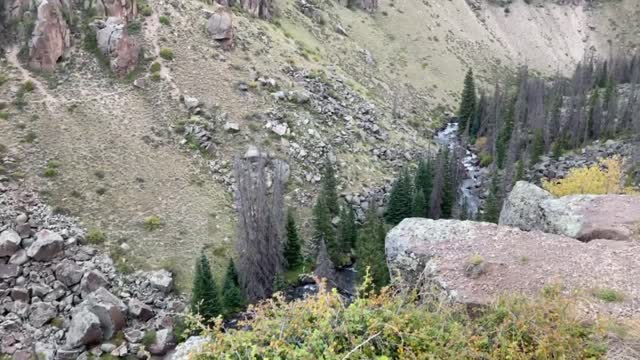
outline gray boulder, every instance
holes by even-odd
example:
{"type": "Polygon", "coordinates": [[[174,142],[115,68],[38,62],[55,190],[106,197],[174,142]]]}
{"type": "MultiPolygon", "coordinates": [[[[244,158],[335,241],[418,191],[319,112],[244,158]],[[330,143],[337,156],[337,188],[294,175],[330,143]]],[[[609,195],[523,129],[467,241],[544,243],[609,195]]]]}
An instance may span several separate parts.
{"type": "Polygon", "coordinates": [[[85,309],[83,309],[73,315],[66,337],[66,344],[72,348],[79,347],[83,345],[88,345],[100,342],[103,335],[100,320],[95,314],[85,309]]]}
{"type": "Polygon", "coordinates": [[[161,270],[152,271],[145,273],[151,285],[155,288],[166,294],[170,292],[173,288],[173,275],[168,271],[163,269],[161,270]]]}
{"type": "Polygon", "coordinates": [[[35,345],[34,349],[38,360],[54,360],[55,356],[56,348],[54,344],[41,342],[37,342],[35,345]]]}
{"type": "Polygon", "coordinates": [[[568,237],[536,231],[527,232],[515,228],[486,223],[466,221],[409,218],[404,220],[387,234],[385,244],[387,263],[394,282],[413,286],[417,285],[442,298],[468,304],[488,304],[503,294],[523,294],[529,296],[539,295],[545,287],[554,285],[561,279],[564,293],[568,295],[577,292],[589,294],[593,288],[603,286],[623,293],[626,301],[617,303],[596,302],[592,297],[584,300],[599,313],[606,313],[622,319],[640,311],[640,259],[637,255],[640,250],[640,243],[605,240],[597,240],[586,243],[568,237]]]}
{"type": "Polygon", "coordinates": [[[20,249],[20,245],[21,239],[20,235],[12,229],[8,229],[0,233],[0,257],[12,256],[14,253],[20,249]]]}
{"type": "Polygon", "coordinates": [[[523,230],[538,230],[549,233],[563,235],[584,241],[590,241],[596,239],[621,240],[630,240],[638,238],[637,229],[640,219],[640,197],[628,195],[573,195],[556,198],[544,190],[532,184],[524,182],[518,182],[505,201],[500,216],[499,224],[517,227],[523,230]]]}
{"type": "Polygon", "coordinates": [[[5,279],[16,278],[19,274],[20,269],[18,265],[12,264],[1,264],[0,262],[0,279],[5,279]]]}
{"type": "Polygon", "coordinates": [[[69,259],[65,259],[56,266],[54,272],[57,280],[58,280],[68,287],[70,287],[79,283],[83,277],[85,271],[73,261],[69,259]]]}
{"type": "Polygon", "coordinates": [[[81,281],[80,289],[82,298],[86,298],[90,294],[95,291],[108,285],[108,281],[104,275],[100,271],[92,270],[85,274],[81,281]]]}
{"type": "Polygon", "coordinates": [[[129,312],[132,316],[141,320],[146,321],[154,317],[154,312],[152,308],[148,305],[136,299],[131,299],[128,303],[129,312]]]}
{"type": "Polygon", "coordinates": [[[19,250],[13,254],[9,260],[9,264],[19,265],[23,265],[29,261],[26,250],[21,249],[19,250]]]}
{"type": "Polygon", "coordinates": [[[49,261],[58,255],[63,252],[64,242],[60,235],[50,230],[43,229],[36,234],[37,239],[27,250],[27,256],[37,261],[49,261]]]}
{"type": "Polygon", "coordinates": [[[192,336],[194,337],[189,337],[186,341],[178,345],[175,350],[170,359],[173,360],[188,360],[191,358],[190,355],[193,352],[197,352],[201,350],[208,340],[206,337],[200,336],[192,336]]]}
{"type": "Polygon", "coordinates": [[[219,41],[232,40],[234,36],[233,25],[232,17],[230,12],[223,8],[219,8],[216,12],[212,14],[207,23],[207,31],[210,36],[215,40],[219,41]]]}
{"type": "Polygon", "coordinates": [[[78,307],[79,310],[86,310],[96,315],[100,321],[100,325],[104,338],[107,339],[111,338],[116,332],[124,328],[126,324],[126,318],[127,306],[117,297],[105,289],[103,288],[99,288],[90,294],[78,307]]]}
{"type": "Polygon", "coordinates": [[[176,340],[173,334],[172,329],[163,329],[156,332],[156,337],[154,342],[148,347],[148,351],[153,355],[159,356],[164,355],[171,350],[176,347],[176,340]]]}
{"type": "Polygon", "coordinates": [[[39,328],[43,326],[57,316],[57,311],[55,306],[49,303],[43,302],[38,302],[30,306],[29,313],[29,321],[33,327],[39,328]]]}

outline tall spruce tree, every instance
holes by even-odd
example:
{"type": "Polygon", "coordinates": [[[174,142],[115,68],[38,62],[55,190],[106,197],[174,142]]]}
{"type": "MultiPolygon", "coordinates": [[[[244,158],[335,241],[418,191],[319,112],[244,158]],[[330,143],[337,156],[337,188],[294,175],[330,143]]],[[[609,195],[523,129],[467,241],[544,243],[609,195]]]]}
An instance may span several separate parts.
{"type": "Polygon", "coordinates": [[[430,211],[429,210],[430,197],[433,189],[433,182],[434,178],[433,169],[433,161],[430,159],[424,159],[419,162],[415,178],[415,188],[416,198],[417,198],[418,193],[422,192],[422,199],[418,199],[414,199],[414,206],[416,202],[419,204],[424,200],[424,206],[419,208],[414,208],[414,216],[421,217],[428,217],[430,211]]]}
{"type": "Polygon", "coordinates": [[[222,313],[222,309],[216,284],[211,272],[209,261],[204,252],[196,262],[195,269],[195,274],[193,284],[191,304],[191,309],[192,313],[201,315],[204,320],[208,322],[222,313]]]}
{"type": "Polygon", "coordinates": [[[352,249],[356,246],[357,236],[357,229],[355,216],[353,211],[347,204],[341,208],[340,217],[340,222],[338,228],[337,234],[338,240],[338,244],[340,251],[344,254],[350,253],[352,249]]]}
{"type": "Polygon", "coordinates": [[[441,218],[448,219],[452,217],[454,205],[455,205],[456,195],[457,190],[456,186],[456,182],[454,180],[454,173],[456,165],[454,162],[456,161],[455,157],[450,156],[448,151],[445,151],[444,158],[444,166],[443,170],[444,174],[444,185],[442,194],[441,213],[441,218]]]}
{"type": "Polygon", "coordinates": [[[328,254],[334,263],[338,264],[341,257],[339,249],[337,245],[336,234],[332,224],[332,218],[331,213],[325,198],[321,194],[316,201],[313,211],[313,241],[316,252],[323,240],[326,245],[328,254]]]}
{"type": "Polygon", "coordinates": [[[419,217],[423,218],[427,216],[428,206],[425,197],[424,192],[420,190],[417,190],[414,195],[413,203],[412,207],[413,211],[413,217],[419,217]]]}
{"type": "Polygon", "coordinates": [[[536,129],[534,133],[534,137],[530,154],[531,160],[530,164],[532,165],[537,163],[544,154],[545,150],[544,134],[542,129],[536,129]]]}
{"type": "Polygon", "coordinates": [[[385,214],[385,220],[390,224],[395,225],[399,223],[404,219],[413,216],[413,186],[411,177],[406,169],[401,172],[401,173],[393,185],[389,199],[389,202],[385,214]]]}
{"type": "Polygon", "coordinates": [[[222,295],[223,303],[226,315],[230,315],[236,313],[244,308],[245,300],[243,294],[240,288],[238,276],[233,260],[230,260],[226,272],[223,284],[222,295]]]}
{"type": "Polygon", "coordinates": [[[476,101],[477,103],[476,95],[474,78],[472,69],[469,69],[466,74],[464,82],[464,86],[461,98],[460,108],[458,113],[459,121],[459,130],[461,133],[467,130],[468,126],[473,122],[476,111],[476,101]]]}
{"type": "Polygon", "coordinates": [[[327,159],[324,165],[322,180],[321,184],[322,186],[321,193],[328,208],[332,217],[338,216],[339,212],[339,208],[337,190],[337,182],[334,168],[330,161],[327,159]]]}
{"type": "Polygon", "coordinates": [[[486,200],[485,205],[483,220],[487,222],[498,223],[501,208],[500,201],[500,195],[499,176],[495,172],[491,180],[489,192],[488,196],[486,200]]]}
{"type": "Polygon", "coordinates": [[[284,248],[284,257],[287,263],[287,269],[294,269],[302,264],[301,245],[301,241],[293,212],[290,208],[287,214],[286,234],[287,234],[286,242],[284,248]]]}
{"type": "Polygon", "coordinates": [[[358,260],[356,266],[359,275],[364,276],[368,268],[374,286],[378,289],[388,284],[390,279],[389,272],[386,262],[384,245],[386,233],[385,225],[383,221],[377,214],[377,209],[372,206],[367,213],[365,221],[358,235],[357,256],[358,260]]]}

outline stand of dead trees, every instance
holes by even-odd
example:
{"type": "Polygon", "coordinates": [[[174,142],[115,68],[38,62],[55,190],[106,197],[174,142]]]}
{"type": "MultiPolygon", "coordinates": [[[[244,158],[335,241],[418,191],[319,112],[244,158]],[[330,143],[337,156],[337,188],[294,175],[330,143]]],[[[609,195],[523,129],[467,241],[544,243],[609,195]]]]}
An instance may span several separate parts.
{"type": "Polygon", "coordinates": [[[260,156],[249,158],[236,158],[234,165],[236,181],[236,204],[238,216],[238,239],[236,246],[238,257],[237,267],[241,285],[248,299],[252,301],[268,297],[272,294],[275,281],[278,275],[282,273],[284,261],[283,253],[286,213],[284,202],[284,194],[286,179],[286,166],[283,162],[271,159],[266,156],[260,156]]]}

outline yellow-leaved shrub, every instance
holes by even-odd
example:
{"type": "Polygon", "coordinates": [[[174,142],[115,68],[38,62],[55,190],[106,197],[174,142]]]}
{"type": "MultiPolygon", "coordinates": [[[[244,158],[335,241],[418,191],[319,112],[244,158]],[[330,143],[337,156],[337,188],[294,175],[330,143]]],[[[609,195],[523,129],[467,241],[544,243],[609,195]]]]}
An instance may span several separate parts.
{"type": "Polygon", "coordinates": [[[623,165],[623,161],[621,157],[617,155],[610,158],[603,159],[599,159],[598,163],[591,166],[576,168],[571,169],[566,177],[562,179],[546,180],[542,181],[543,188],[556,196],[562,196],[576,194],[627,194],[638,193],[634,188],[624,186],[624,177],[622,169],[623,165]]]}

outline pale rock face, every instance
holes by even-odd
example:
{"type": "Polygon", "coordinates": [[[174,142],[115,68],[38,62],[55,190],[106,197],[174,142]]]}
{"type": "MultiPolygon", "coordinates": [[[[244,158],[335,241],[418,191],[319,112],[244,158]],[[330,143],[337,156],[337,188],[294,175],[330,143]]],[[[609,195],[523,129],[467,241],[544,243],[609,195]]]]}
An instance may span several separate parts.
{"type": "Polygon", "coordinates": [[[219,8],[216,12],[212,14],[207,23],[207,31],[212,38],[217,41],[232,40],[234,35],[233,30],[233,25],[232,16],[230,11],[224,8],[219,8]]]}
{"type": "Polygon", "coordinates": [[[43,0],[38,7],[37,14],[37,18],[30,43],[29,58],[29,64],[31,68],[43,71],[53,71],[57,63],[65,54],[71,44],[70,39],[70,29],[64,18],[63,13],[70,11],[70,8],[66,7],[58,0],[43,0]]]}
{"type": "Polygon", "coordinates": [[[130,37],[126,31],[125,22],[121,18],[109,17],[106,22],[99,21],[95,23],[97,29],[96,34],[98,47],[101,52],[110,59],[110,66],[113,72],[120,76],[126,75],[135,69],[138,63],[140,52],[140,48],[133,38],[130,37]]]}
{"type": "Polygon", "coordinates": [[[123,19],[127,22],[133,19],[137,14],[137,0],[96,0],[95,4],[96,12],[99,16],[106,17],[114,17],[123,19]]]}
{"type": "Polygon", "coordinates": [[[11,256],[20,249],[20,245],[21,239],[19,235],[13,230],[9,229],[0,233],[0,257],[11,256]]]}
{"type": "Polygon", "coordinates": [[[555,198],[549,193],[532,184],[521,181],[516,184],[505,201],[501,212],[499,224],[517,227],[523,230],[535,230],[562,235],[586,241],[597,239],[620,240],[631,240],[637,238],[637,227],[640,222],[640,197],[628,195],[574,195],[555,198]]]}
{"type": "Polygon", "coordinates": [[[258,17],[262,19],[271,19],[271,0],[217,0],[218,3],[224,6],[230,7],[238,4],[241,8],[249,13],[254,16],[258,17]]]}

